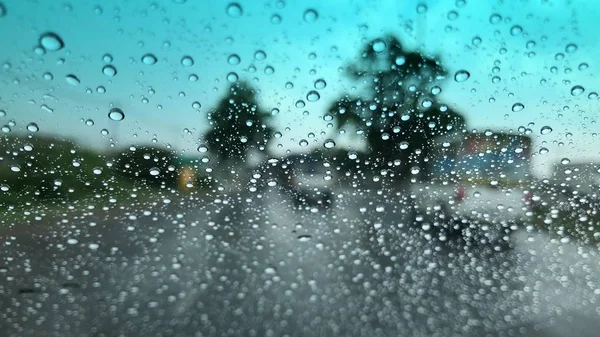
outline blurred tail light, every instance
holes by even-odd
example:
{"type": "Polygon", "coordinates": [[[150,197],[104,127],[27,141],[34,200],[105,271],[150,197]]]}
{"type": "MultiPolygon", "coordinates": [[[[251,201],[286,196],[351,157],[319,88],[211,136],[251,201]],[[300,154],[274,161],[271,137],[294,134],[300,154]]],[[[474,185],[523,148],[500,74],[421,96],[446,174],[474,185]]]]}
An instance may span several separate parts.
{"type": "Polygon", "coordinates": [[[457,201],[462,201],[465,199],[466,191],[465,193],[465,188],[463,185],[459,185],[456,191],[456,195],[455,197],[457,201]]]}
{"type": "Polygon", "coordinates": [[[524,201],[529,202],[531,202],[533,197],[533,193],[530,191],[526,191],[523,196],[524,201]]]}

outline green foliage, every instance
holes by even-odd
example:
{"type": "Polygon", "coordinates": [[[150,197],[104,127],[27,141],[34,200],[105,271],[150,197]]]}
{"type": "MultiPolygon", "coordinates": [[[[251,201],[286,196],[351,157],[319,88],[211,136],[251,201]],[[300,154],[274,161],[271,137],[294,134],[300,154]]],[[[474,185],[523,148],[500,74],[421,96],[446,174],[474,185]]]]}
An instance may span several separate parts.
{"type": "Polygon", "coordinates": [[[260,149],[264,147],[271,133],[271,129],[268,125],[271,115],[260,108],[255,90],[246,82],[239,82],[231,85],[226,96],[221,99],[214,110],[209,113],[208,118],[210,128],[204,136],[205,141],[212,153],[222,160],[228,159],[244,161],[250,149],[260,149]]]}
{"type": "Polygon", "coordinates": [[[346,93],[330,106],[329,112],[336,119],[338,128],[343,128],[349,125],[355,126],[366,138],[370,154],[380,165],[398,159],[402,161],[401,174],[407,173],[410,159],[424,158],[429,151],[431,138],[451,132],[462,130],[466,122],[463,116],[438,100],[436,96],[447,73],[437,57],[424,55],[417,51],[407,51],[403,49],[399,40],[391,35],[366,44],[362,51],[360,60],[347,66],[348,74],[355,81],[368,84],[360,97],[351,97],[346,93]],[[399,147],[405,142],[409,144],[407,150],[399,147]]]}

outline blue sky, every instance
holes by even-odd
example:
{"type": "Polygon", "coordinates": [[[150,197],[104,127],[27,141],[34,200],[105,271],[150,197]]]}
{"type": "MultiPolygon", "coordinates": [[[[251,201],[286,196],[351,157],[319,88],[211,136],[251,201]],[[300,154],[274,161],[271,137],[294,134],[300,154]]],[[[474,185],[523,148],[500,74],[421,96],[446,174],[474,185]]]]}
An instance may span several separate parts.
{"type": "MultiPolygon", "coordinates": [[[[206,114],[228,86],[227,74],[233,72],[255,84],[266,109],[279,108],[277,123],[282,134],[281,150],[298,150],[299,139],[308,139],[312,146],[320,146],[325,139],[337,136],[322,119],[325,108],[342,92],[353,92],[355,85],[341,74],[341,68],[354,58],[364,42],[390,32],[400,36],[407,46],[442,55],[443,62],[451,72],[464,69],[471,73],[469,80],[457,84],[450,78],[444,82],[442,98],[464,113],[470,126],[479,129],[505,129],[531,125],[537,148],[548,147],[549,153],[534,159],[540,173],[545,172],[551,164],[565,156],[575,160],[593,160],[598,158],[597,114],[598,99],[588,99],[589,92],[600,91],[596,82],[600,44],[596,36],[600,25],[593,13],[600,13],[600,3],[596,1],[473,1],[419,1],[380,0],[376,1],[236,1],[244,11],[239,18],[227,15],[228,1],[165,0],[161,1],[41,1],[1,0],[7,8],[7,13],[0,21],[0,108],[7,111],[0,124],[15,120],[14,132],[23,131],[29,122],[37,122],[42,132],[62,134],[96,146],[107,146],[116,133],[122,146],[157,139],[159,143],[168,143],[179,149],[195,150],[200,135],[206,125],[206,114]],[[48,31],[56,32],[66,43],[62,50],[36,55],[34,48],[41,34],[48,31]],[[327,87],[320,91],[321,99],[300,110],[293,105],[299,99],[304,99],[319,77],[327,81],[327,87]],[[112,56],[117,75],[111,78],[103,74],[105,53],[112,56]],[[113,105],[120,107],[126,114],[125,120],[115,123],[106,116],[113,105]],[[308,8],[319,13],[316,22],[306,22],[302,17],[308,8]],[[140,57],[151,52],[159,61],[153,65],[143,65],[140,57]],[[64,79],[69,74],[75,74],[82,82],[75,87],[64,79]],[[191,55],[195,64],[187,68],[181,64],[181,57],[191,55]],[[571,88],[577,84],[585,88],[583,95],[571,96],[571,88]],[[227,61],[230,54],[237,54],[242,62],[231,66],[227,61]],[[265,51],[267,58],[259,61],[253,58],[257,50],[265,51]],[[501,16],[501,22],[492,24],[489,17],[495,13],[501,16]],[[526,108],[514,113],[510,107],[521,102],[526,108]],[[554,132],[541,136],[540,128],[550,126],[554,132]],[[417,6],[422,3],[428,7],[425,13],[417,14],[417,6]],[[566,53],[567,44],[576,44],[577,51],[566,53]],[[44,104],[55,110],[52,114],[40,108],[44,104]],[[279,24],[272,24],[274,14],[282,18],[279,24]],[[190,74],[197,74],[199,81],[189,82],[190,74]],[[108,137],[100,134],[104,127],[112,133],[108,137]],[[198,110],[191,106],[196,100],[203,106],[198,110]],[[274,74],[264,73],[267,66],[274,68],[274,74]],[[43,79],[46,72],[53,74],[51,81],[43,79]],[[96,92],[100,85],[107,89],[103,94],[96,92]],[[294,83],[293,89],[285,89],[286,82],[294,83]],[[475,37],[482,39],[479,45],[472,44],[475,37]],[[89,119],[95,121],[92,127],[83,122],[89,119]],[[579,70],[581,63],[587,63],[587,69],[579,70]],[[496,84],[492,80],[493,75],[501,78],[496,84]]],[[[338,146],[349,147],[354,141],[340,139],[338,146]]]]}

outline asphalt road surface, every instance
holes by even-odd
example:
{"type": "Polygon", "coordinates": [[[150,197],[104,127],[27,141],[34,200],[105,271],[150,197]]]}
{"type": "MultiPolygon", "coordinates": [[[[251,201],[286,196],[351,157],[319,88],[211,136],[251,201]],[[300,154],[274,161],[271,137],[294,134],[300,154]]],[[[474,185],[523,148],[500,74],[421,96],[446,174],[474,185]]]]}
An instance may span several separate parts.
{"type": "Polygon", "coordinates": [[[0,237],[0,336],[381,336],[597,336],[600,329],[600,262],[598,250],[522,229],[511,236],[512,249],[497,251],[490,245],[465,244],[459,241],[437,242],[411,223],[401,193],[372,190],[336,190],[333,205],[328,208],[313,207],[295,208],[287,195],[273,188],[269,191],[236,193],[198,200],[157,201],[154,205],[74,212],[52,220],[42,219],[48,230],[36,234],[25,231],[0,237]]]}

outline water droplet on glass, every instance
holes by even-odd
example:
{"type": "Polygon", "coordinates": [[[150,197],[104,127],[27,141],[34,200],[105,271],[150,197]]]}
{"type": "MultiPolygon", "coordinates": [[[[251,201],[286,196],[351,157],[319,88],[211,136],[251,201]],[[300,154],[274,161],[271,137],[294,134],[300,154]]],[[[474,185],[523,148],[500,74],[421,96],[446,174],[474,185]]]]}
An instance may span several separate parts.
{"type": "Polygon", "coordinates": [[[297,238],[299,242],[307,242],[311,240],[312,236],[310,235],[299,235],[297,238]]]}
{"type": "Polygon", "coordinates": [[[473,45],[477,46],[481,44],[482,40],[479,36],[475,36],[474,38],[473,36],[472,43],[473,45]]]}
{"type": "Polygon", "coordinates": [[[21,170],[20,166],[15,164],[10,166],[10,170],[13,172],[20,172],[21,170]]]}
{"type": "Polygon", "coordinates": [[[117,73],[117,71],[115,67],[111,65],[105,65],[102,70],[103,74],[110,77],[114,77],[117,73]]]}
{"type": "Polygon", "coordinates": [[[409,145],[410,144],[406,141],[402,141],[401,143],[400,141],[399,147],[401,150],[405,150],[408,149],[409,145]]]}
{"type": "Polygon", "coordinates": [[[578,85],[574,86],[573,86],[571,90],[571,95],[573,96],[577,96],[583,93],[585,90],[582,86],[578,85]]]}
{"type": "Polygon", "coordinates": [[[452,10],[448,12],[447,17],[449,21],[453,21],[457,19],[459,15],[457,11],[452,10]]]}
{"type": "Polygon", "coordinates": [[[495,13],[490,16],[489,21],[491,24],[495,24],[499,23],[502,19],[502,17],[498,14],[495,13]]]}
{"type": "Polygon", "coordinates": [[[324,79],[319,79],[314,82],[314,88],[320,90],[325,88],[327,84],[326,83],[324,79]]]}
{"type": "Polygon", "coordinates": [[[427,12],[428,8],[425,4],[421,3],[419,3],[416,8],[416,12],[419,14],[423,14],[427,12]]]}
{"type": "Polygon", "coordinates": [[[108,117],[112,120],[116,121],[120,121],[124,119],[125,117],[125,116],[122,110],[118,108],[112,108],[109,112],[108,117]]]}
{"type": "Polygon", "coordinates": [[[313,90],[307,93],[306,99],[310,102],[315,102],[319,100],[320,98],[320,94],[316,91],[313,90]]]}
{"type": "Polygon", "coordinates": [[[280,24],[282,20],[280,15],[276,14],[273,14],[270,19],[270,22],[275,25],[276,25],[280,24]]]}
{"type": "Polygon", "coordinates": [[[104,54],[102,58],[105,63],[111,63],[113,61],[113,57],[112,55],[107,53],[108,54],[104,54]]]}
{"type": "Polygon", "coordinates": [[[521,26],[517,25],[515,25],[510,28],[510,33],[512,36],[516,36],[521,34],[523,30],[521,26]]]}
{"type": "Polygon", "coordinates": [[[197,110],[201,108],[201,106],[200,102],[196,101],[195,100],[192,104],[192,107],[197,110]]]}
{"type": "Polygon", "coordinates": [[[570,43],[571,44],[567,44],[567,46],[565,48],[565,52],[571,54],[569,53],[574,53],[578,48],[576,44],[570,43]]]}
{"type": "Polygon", "coordinates": [[[386,45],[385,41],[381,39],[378,39],[373,42],[372,49],[377,53],[384,51],[386,49],[386,45]]]}
{"type": "Polygon", "coordinates": [[[188,78],[189,81],[192,82],[197,82],[199,78],[196,74],[190,74],[188,78]]]}
{"type": "Polygon", "coordinates": [[[240,57],[236,54],[231,54],[228,58],[228,60],[227,60],[230,65],[238,65],[241,61],[240,57]]]}
{"type": "Polygon", "coordinates": [[[470,74],[468,71],[464,70],[460,70],[456,72],[454,78],[456,82],[463,82],[469,79],[470,75],[470,74]]]}
{"type": "Polygon", "coordinates": [[[64,47],[64,43],[61,37],[55,33],[51,32],[47,32],[47,33],[42,34],[39,40],[39,44],[45,49],[49,51],[57,51],[63,48],[64,47]]]}
{"type": "Polygon", "coordinates": [[[309,143],[308,142],[306,139],[302,139],[299,141],[299,145],[303,147],[308,146],[309,143]]]}
{"type": "Polygon", "coordinates": [[[594,92],[590,92],[588,95],[588,98],[591,99],[597,99],[598,97],[598,93],[594,92]]]}
{"type": "Polygon", "coordinates": [[[541,149],[540,147],[539,154],[543,155],[548,153],[550,151],[547,148],[543,147],[541,149]]]}
{"type": "Polygon", "coordinates": [[[587,63],[583,62],[584,63],[581,63],[578,67],[579,70],[582,71],[583,71],[589,68],[589,65],[587,63]]]}
{"type": "Polygon", "coordinates": [[[295,107],[298,108],[304,108],[306,104],[303,100],[298,100],[297,102],[296,100],[295,107]]]}
{"type": "Polygon", "coordinates": [[[518,112],[523,110],[524,109],[524,105],[521,103],[515,103],[514,105],[513,103],[512,110],[514,112],[518,112]]]}
{"type": "Polygon", "coordinates": [[[149,172],[151,176],[158,176],[160,173],[160,169],[155,167],[151,168],[149,172]]]}
{"type": "Polygon", "coordinates": [[[157,60],[156,56],[155,56],[152,54],[148,53],[148,54],[143,55],[141,60],[143,61],[141,62],[147,65],[152,65],[156,64],[157,60]]]}
{"type": "Polygon", "coordinates": [[[93,171],[92,169],[93,174],[98,175],[102,174],[102,168],[100,167],[95,167],[94,169],[93,167],[93,171]]]}
{"type": "Polygon", "coordinates": [[[231,17],[234,18],[238,18],[242,16],[243,14],[243,10],[240,4],[236,3],[231,3],[227,6],[226,10],[227,14],[231,17]]]}
{"type": "Polygon", "coordinates": [[[546,135],[552,132],[554,130],[549,126],[543,126],[540,131],[540,132],[542,135],[546,135]]]}
{"type": "Polygon", "coordinates": [[[303,17],[305,22],[310,23],[314,23],[318,18],[318,14],[316,10],[312,9],[307,9],[304,13],[303,17]]]}
{"type": "Polygon", "coordinates": [[[257,50],[254,54],[254,56],[255,60],[260,61],[264,60],[268,57],[267,56],[265,52],[261,50],[257,50]]]}
{"type": "Polygon", "coordinates": [[[80,80],[74,75],[73,74],[69,74],[66,76],[66,80],[68,84],[73,85],[78,85],[80,84],[80,80]]]}
{"type": "Polygon", "coordinates": [[[266,68],[265,66],[264,73],[268,75],[272,75],[275,71],[273,67],[271,66],[267,66],[266,68]]]}
{"type": "Polygon", "coordinates": [[[205,153],[208,152],[208,146],[203,144],[201,145],[197,148],[197,151],[201,153],[205,153]]]}
{"type": "Polygon", "coordinates": [[[239,78],[236,72],[231,72],[227,74],[227,81],[231,83],[237,82],[239,78]]]}
{"type": "Polygon", "coordinates": [[[432,86],[431,92],[433,95],[437,95],[441,93],[442,90],[441,89],[439,86],[434,86],[433,88],[432,86]]]}
{"type": "Polygon", "coordinates": [[[94,121],[91,119],[87,119],[85,122],[86,125],[88,126],[92,126],[94,125],[94,121]]]}
{"type": "Polygon", "coordinates": [[[194,61],[192,57],[190,56],[183,56],[181,60],[181,64],[185,67],[189,67],[193,65],[194,63],[194,61]]]}
{"type": "Polygon", "coordinates": [[[334,148],[336,145],[336,144],[332,139],[329,139],[325,140],[324,144],[323,144],[325,148],[330,149],[334,148]]]}
{"type": "Polygon", "coordinates": [[[570,159],[566,158],[562,158],[564,159],[561,159],[561,164],[566,165],[570,163],[571,162],[570,159]]]}
{"type": "Polygon", "coordinates": [[[37,124],[32,122],[27,125],[27,130],[30,132],[38,132],[39,130],[39,128],[37,124]]]}

